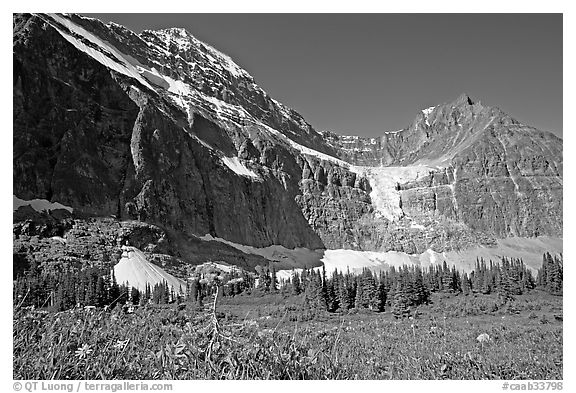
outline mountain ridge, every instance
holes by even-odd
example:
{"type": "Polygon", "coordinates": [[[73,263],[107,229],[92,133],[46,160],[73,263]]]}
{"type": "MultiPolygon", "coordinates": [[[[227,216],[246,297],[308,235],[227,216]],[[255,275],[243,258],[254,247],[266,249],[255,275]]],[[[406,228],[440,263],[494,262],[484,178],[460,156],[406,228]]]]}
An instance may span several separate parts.
{"type": "MultiPolygon", "coordinates": [[[[452,102],[419,111],[414,120],[400,132],[383,134],[381,138],[343,137],[318,132],[295,111],[273,99],[255,83],[251,75],[235,64],[230,58],[179,29],[135,33],[119,25],[73,15],[38,15],[14,15],[14,195],[23,200],[44,199],[72,207],[76,213],[146,222],[187,238],[209,236],[252,247],[283,246],[287,248],[372,250],[420,253],[430,249],[440,252],[496,243],[496,239],[514,236],[562,236],[562,140],[518,122],[498,109],[483,106],[464,94],[452,102]]],[[[192,257],[182,250],[183,260],[192,257]]]]}

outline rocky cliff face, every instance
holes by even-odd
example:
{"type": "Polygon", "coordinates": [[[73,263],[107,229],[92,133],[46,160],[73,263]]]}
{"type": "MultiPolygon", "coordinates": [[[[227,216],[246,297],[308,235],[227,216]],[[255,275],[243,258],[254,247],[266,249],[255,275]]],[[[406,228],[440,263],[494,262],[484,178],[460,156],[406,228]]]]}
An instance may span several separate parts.
{"type": "Polygon", "coordinates": [[[398,186],[403,213],[416,218],[435,213],[464,223],[475,231],[481,231],[498,237],[551,235],[562,236],[563,175],[562,140],[554,135],[522,124],[498,109],[475,103],[465,94],[453,102],[424,110],[417,115],[413,123],[405,129],[387,133],[381,138],[340,137],[332,133],[324,133],[330,144],[339,150],[340,157],[358,165],[375,166],[379,165],[400,166],[427,165],[430,171],[416,180],[399,181],[398,186]]]}
{"type": "MultiPolygon", "coordinates": [[[[96,215],[111,215],[153,223],[187,235],[210,235],[253,246],[279,244],[289,247],[324,248],[322,240],[310,226],[299,197],[305,188],[299,183],[309,164],[306,157],[319,157],[318,162],[334,161],[340,173],[348,173],[344,163],[320,152],[332,150],[315,131],[296,113],[275,102],[253,83],[253,79],[225,56],[198,41],[182,30],[145,32],[138,36],[116,25],[106,26],[96,20],[54,15],[21,15],[14,18],[14,174],[15,194],[23,199],[42,198],[62,202],[79,212],[96,215]]],[[[348,198],[346,204],[366,210],[367,197],[359,182],[345,183],[343,194],[364,195],[361,199],[348,198]]],[[[328,185],[325,175],[317,173],[319,184],[328,185]]]]}
{"type": "MultiPolygon", "coordinates": [[[[497,237],[517,236],[562,235],[562,140],[519,123],[499,110],[475,103],[464,94],[453,102],[421,111],[408,128],[371,139],[316,132],[300,115],[268,96],[255,82],[253,77],[222,53],[196,39],[182,28],[134,33],[124,27],[74,15],[14,15],[13,53],[14,147],[13,171],[14,195],[23,200],[44,199],[74,208],[75,227],[113,215],[109,228],[117,228],[105,241],[122,236],[122,222],[138,222],[158,229],[172,246],[159,252],[196,263],[206,246],[218,257],[238,258],[238,252],[202,243],[197,236],[209,235],[243,245],[384,250],[420,253],[431,247],[438,252],[494,242],[497,237]]],[[[15,236],[47,238],[52,232],[27,233],[47,217],[21,207],[15,214],[15,236]]],[[[61,235],[73,228],[67,222],[61,235]]]]}

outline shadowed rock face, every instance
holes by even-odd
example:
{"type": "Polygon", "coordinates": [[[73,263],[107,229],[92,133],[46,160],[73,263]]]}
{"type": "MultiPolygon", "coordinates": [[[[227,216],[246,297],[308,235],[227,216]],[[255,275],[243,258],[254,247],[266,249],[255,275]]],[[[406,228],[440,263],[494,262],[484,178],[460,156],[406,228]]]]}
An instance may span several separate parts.
{"type": "MultiPolygon", "coordinates": [[[[499,110],[475,103],[465,94],[455,101],[420,112],[408,128],[371,139],[316,132],[299,114],[269,97],[248,74],[224,55],[178,28],[136,34],[120,26],[77,16],[25,15],[13,16],[14,69],[13,90],[14,109],[13,170],[14,194],[25,200],[40,198],[74,207],[75,216],[114,216],[120,220],[134,220],[161,228],[175,245],[167,252],[185,260],[197,261],[200,240],[180,241],[206,234],[259,248],[273,244],[291,247],[390,250],[420,253],[431,247],[438,252],[481,244],[493,244],[497,237],[517,236],[562,235],[562,139],[521,124],[499,110]],[[354,166],[397,166],[426,165],[430,173],[415,179],[401,179],[390,192],[397,193],[402,214],[394,222],[381,217],[375,212],[375,185],[354,166]]],[[[14,220],[26,219],[20,210],[14,220]]]]}
{"type": "Polygon", "coordinates": [[[47,28],[39,19],[22,16],[14,16],[14,48],[13,123],[14,127],[13,148],[14,193],[25,199],[41,198],[51,200],[66,200],[72,205],[83,207],[88,212],[110,214],[118,212],[118,199],[130,158],[130,140],[134,123],[139,111],[138,107],[126,94],[105,67],[82,55],[53,29],[47,28]]]}
{"type": "MultiPolygon", "coordinates": [[[[299,184],[305,161],[287,141],[267,130],[266,123],[275,124],[272,120],[256,118],[261,114],[253,108],[244,113],[243,108],[230,106],[242,116],[242,125],[236,124],[218,110],[208,106],[211,96],[204,96],[197,102],[187,102],[184,108],[176,106],[170,93],[155,85],[152,89],[118,72],[113,71],[76,47],[63,37],[62,22],[52,17],[23,15],[14,18],[14,174],[15,194],[25,199],[39,198],[64,201],[77,211],[94,215],[115,215],[122,219],[135,219],[155,224],[190,235],[209,234],[236,242],[256,246],[279,244],[289,247],[323,248],[325,244],[308,223],[296,198],[301,192],[299,184]],[[238,157],[240,164],[256,174],[256,179],[240,175],[223,163],[223,157],[238,157]]],[[[284,116],[274,112],[285,120],[278,128],[287,134],[297,129],[300,143],[316,148],[314,138],[320,139],[320,150],[330,150],[320,137],[292,111],[284,116]]],[[[247,75],[224,81],[240,89],[252,78],[247,75]]],[[[97,25],[91,32],[104,31],[113,35],[112,29],[92,20],[80,20],[82,24],[97,25]]],[[[254,93],[243,98],[256,105],[264,93],[253,84],[254,93]]],[[[133,46],[131,40],[148,49],[141,39],[135,36],[126,42],[126,47],[133,46]]],[[[352,200],[347,204],[364,206],[367,202],[352,200]]],[[[142,34],[155,42],[156,35],[149,32],[142,34]]],[[[218,75],[213,83],[220,83],[224,80],[218,75]]]]}

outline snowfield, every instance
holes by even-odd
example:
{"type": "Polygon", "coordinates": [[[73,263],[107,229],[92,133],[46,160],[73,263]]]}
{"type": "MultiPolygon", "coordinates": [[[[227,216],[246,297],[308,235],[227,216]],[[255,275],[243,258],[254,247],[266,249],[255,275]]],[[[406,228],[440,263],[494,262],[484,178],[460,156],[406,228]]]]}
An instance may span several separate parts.
{"type": "Polygon", "coordinates": [[[157,283],[167,282],[169,287],[172,287],[176,293],[181,292],[185,292],[186,288],[186,283],[166,272],[158,266],[147,261],[145,254],[141,251],[134,247],[128,246],[122,246],[123,253],[121,259],[113,268],[116,280],[119,285],[127,283],[132,287],[134,287],[141,291],[145,291],[147,282],[153,288],[157,283]]]}
{"type": "Polygon", "coordinates": [[[13,212],[14,212],[23,206],[29,206],[36,211],[40,212],[47,211],[62,209],[69,211],[71,213],[73,213],[73,208],[56,202],[51,202],[47,200],[43,199],[25,200],[19,198],[13,195],[13,212]]]}
{"type": "MultiPolygon", "coordinates": [[[[278,279],[286,280],[291,277],[294,271],[301,272],[303,266],[311,267],[310,262],[317,261],[321,262],[325,269],[327,275],[331,275],[336,269],[341,272],[360,273],[366,267],[375,273],[392,267],[399,268],[405,265],[415,265],[425,268],[442,265],[445,260],[449,267],[454,266],[464,272],[471,272],[474,268],[477,257],[489,261],[499,262],[502,255],[511,258],[522,258],[526,266],[535,273],[541,265],[543,252],[562,253],[563,247],[562,238],[540,237],[538,238],[509,238],[497,241],[496,247],[477,246],[467,250],[459,251],[437,252],[429,249],[420,254],[409,254],[402,252],[392,251],[382,252],[339,249],[331,250],[313,250],[301,249],[291,250],[277,245],[264,248],[257,248],[235,244],[222,239],[217,240],[232,245],[246,253],[260,255],[272,260],[281,261],[280,255],[290,255],[294,268],[278,270],[277,275],[278,279]]],[[[313,269],[321,270],[322,266],[317,266],[313,269]]]]}
{"type": "Polygon", "coordinates": [[[310,267],[320,266],[324,250],[312,250],[305,248],[301,248],[289,249],[280,245],[273,245],[261,248],[236,243],[220,238],[211,236],[209,233],[198,238],[205,241],[215,241],[226,244],[239,250],[247,254],[259,255],[272,261],[283,262],[283,265],[293,266],[295,268],[300,268],[305,266],[310,267]]]}

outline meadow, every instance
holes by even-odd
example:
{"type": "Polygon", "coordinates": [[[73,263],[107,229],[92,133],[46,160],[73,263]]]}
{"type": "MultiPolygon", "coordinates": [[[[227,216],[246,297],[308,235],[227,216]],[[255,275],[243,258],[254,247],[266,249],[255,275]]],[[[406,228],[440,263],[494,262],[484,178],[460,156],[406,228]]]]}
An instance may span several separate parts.
{"type": "Polygon", "coordinates": [[[562,298],[536,290],[520,296],[505,307],[499,307],[496,297],[484,295],[454,295],[433,294],[431,304],[418,307],[410,318],[395,319],[390,310],[379,312],[352,309],[345,313],[329,313],[303,308],[303,297],[254,292],[221,299],[214,313],[208,301],[202,309],[191,303],[141,306],[130,313],[122,312],[120,307],[107,311],[100,309],[77,309],[55,312],[25,308],[15,309],[13,317],[13,379],[299,379],[508,379],[556,380],[563,379],[562,298]]]}

